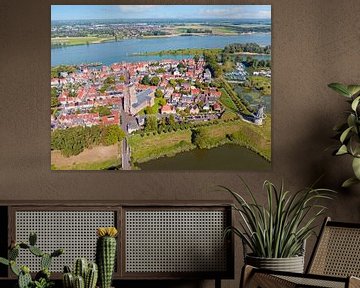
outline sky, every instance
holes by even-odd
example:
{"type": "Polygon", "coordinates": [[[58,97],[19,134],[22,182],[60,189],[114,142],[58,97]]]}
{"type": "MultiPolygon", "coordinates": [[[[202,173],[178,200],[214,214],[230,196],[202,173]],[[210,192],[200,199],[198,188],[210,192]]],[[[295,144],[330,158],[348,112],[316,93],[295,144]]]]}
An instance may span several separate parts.
{"type": "Polygon", "coordinates": [[[247,19],[271,19],[271,5],[51,5],[51,20],[73,20],[96,19],[159,19],[163,18],[172,19],[247,19]]]}

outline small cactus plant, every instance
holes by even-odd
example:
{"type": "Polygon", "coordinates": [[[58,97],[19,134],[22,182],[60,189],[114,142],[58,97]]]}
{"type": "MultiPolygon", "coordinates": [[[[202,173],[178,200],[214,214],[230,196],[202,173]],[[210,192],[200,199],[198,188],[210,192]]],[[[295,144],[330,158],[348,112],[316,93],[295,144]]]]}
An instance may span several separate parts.
{"type": "Polygon", "coordinates": [[[99,268],[99,284],[100,288],[110,288],[111,286],[112,276],[114,269],[116,254],[116,243],[117,229],[114,227],[107,227],[105,228],[98,228],[97,231],[98,238],[97,243],[96,254],[96,258],[97,264],[99,268]]]}
{"type": "Polygon", "coordinates": [[[10,266],[11,271],[18,277],[18,288],[27,288],[31,287],[42,288],[51,287],[52,283],[50,280],[50,272],[49,270],[53,257],[57,257],[64,253],[63,249],[59,249],[50,254],[44,253],[41,249],[36,246],[37,239],[37,235],[34,233],[30,233],[29,240],[29,244],[22,242],[18,243],[14,242],[11,243],[8,253],[8,259],[0,257],[0,263],[5,265],[10,266]],[[40,263],[41,269],[36,275],[34,281],[30,274],[30,270],[28,266],[19,267],[16,261],[19,254],[19,249],[23,249],[27,250],[34,255],[41,258],[41,262],[40,263]]]}
{"type": "Polygon", "coordinates": [[[72,273],[70,268],[67,266],[64,267],[63,280],[63,288],[95,288],[97,283],[98,275],[98,268],[96,263],[90,263],[84,258],[80,258],[75,261],[74,266],[74,272],[72,273]]]}

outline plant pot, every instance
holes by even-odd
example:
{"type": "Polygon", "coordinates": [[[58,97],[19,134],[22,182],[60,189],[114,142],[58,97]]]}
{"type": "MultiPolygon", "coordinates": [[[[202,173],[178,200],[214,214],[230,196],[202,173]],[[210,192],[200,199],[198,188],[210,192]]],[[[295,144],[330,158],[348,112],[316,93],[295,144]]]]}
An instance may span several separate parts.
{"type": "Polygon", "coordinates": [[[245,264],[253,266],[259,268],[272,270],[277,271],[295,272],[299,273],[303,273],[304,271],[304,256],[298,256],[286,258],[269,258],[257,257],[249,255],[246,255],[245,260],[245,264]]]}

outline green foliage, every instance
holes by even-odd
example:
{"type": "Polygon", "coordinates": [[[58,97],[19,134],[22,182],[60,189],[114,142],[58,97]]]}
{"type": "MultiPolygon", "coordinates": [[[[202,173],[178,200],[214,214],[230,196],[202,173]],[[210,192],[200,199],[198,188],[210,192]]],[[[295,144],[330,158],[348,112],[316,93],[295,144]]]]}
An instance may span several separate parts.
{"type": "Polygon", "coordinates": [[[208,146],[208,144],[209,136],[207,132],[204,128],[200,127],[201,128],[193,129],[192,131],[191,140],[192,144],[196,145],[197,147],[201,149],[209,147],[208,146]]]}
{"type": "Polygon", "coordinates": [[[239,223],[240,227],[229,227],[226,232],[232,232],[243,240],[244,244],[250,248],[254,256],[258,257],[273,258],[284,258],[297,256],[302,254],[302,248],[305,242],[314,232],[315,225],[314,222],[323,214],[326,209],[324,205],[319,205],[319,200],[330,199],[334,191],[327,189],[323,189],[305,188],[294,193],[285,190],[283,184],[278,189],[274,184],[267,180],[263,183],[267,194],[267,205],[264,206],[258,203],[253,193],[242,179],[246,193],[251,197],[251,202],[245,200],[241,194],[221,185],[220,187],[231,194],[237,203],[233,206],[235,211],[239,213],[240,219],[239,223]]]}
{"type": "Polygon", "coordinates": [[[254,88],[260,91],[262,95],[270,95],[271,93],[271,79],[267,77],[261,76],[249,76],[247,86],[253,88],[254,88]]]}
{"type": "Polygon", "coordinates": [[[107,146],[112,145],[116,143],[121,141],[125,136],[125,133],[119,126],[115,125],[111,125],[104,127],[102,133],[102,143],[107,146]]]}
{"type": "Polygon", "coordinates": [[[155,97],[157,98],[161,98],[165,95],[163,93],[160,89],[156,89],[155,92],[155,97]]]}
{"type": "Polygon", "coordinates": [[[98,277],[98,269],[97,264],[92,262],[88,263],[87,259],[83,258],[77,258],[74,264],[74,271],[72,274],[70,267],[64,265],[64,271],[62,279],[63,285],[64,288],[74,288],[78,287],[87,288],[95,288],[98,277]]]}
{"type": "Polygon", "coordinates": [[[55,107],[59,106],[60,102],[59,104],[58,97],[58,92],[56,87],[52,87],[51,90],[51,108],[55,108],[55,107]]]}
{"type": "Polygon", "coordinates": [[[163,68],[161,67],[155,70],[155,72],[159,74],[164,73],[167,71],[163,68]]]}
{"type": "Polygon", "coordinates": [[[346,122],[341,124],[334,128],[338,135],[340,141],[339,146],[334,153],[336,155],[342,155],[349,154],[353,157],[352,164],[353,172],[355,177],[352,177],[346,180],[342,185],[344,187],[348,187],[352,185],[360,183],[360,116],[359,112],[360,108],[359,106],[360,96],[360,85],[345,85],[338,83],[332,83],[328,85],[328,86],[339,94],[347,98],[347,101],[350,105],[350,109],[348,113],[347,120],[346,122]]]}
{"type": "Polygon", "coordinates": [[[29,238],[29,243],[20,242],[12,244],[8,252],[9,258],[8,260],[4,258],[0,257],[0,263],[9,266],[14,274],[18,277],[18,284],[19,288],[45,288],[52,287],[53,283],[50,280],[50,275],[49,268],[53,257],[57,257],[63,254],[63,249],[56,249],[52,254],[45,253],[39,249],[36,245],[36,240],[37,238],[35,233],[30,233],[29,238]],[[15,262],[19,254],[19,249],[27,250],[34,255],[41,258],[41,264],[40,262],[41,269],[36,275],[34,280],[32,280],[29,267],[27,266],[20,266],[15,262]]]}
{"type": "Polygon", "coordinates": [[[97,112],[98,112],[100,117],[107,116],[111,114],[111,109],[109,107],[105,106],[100,106],[97,108],[97,112]]]}
{"type": "Polygon", "coordinates": [[[154,86],[158,86],[160,82],[160,78],[156,76],[154,77],[152,77],[150,81],[150,84],[154,86]]]}
{"type": "Polygon", "coordinates": [[[101,144],[106,145],[111,145],[117,142],[122,140],[125,136],[124,132],[121,128],[116,125],[102,126],[95,125],[91,127],[83,127],[79,126],[66,129],[58,129],[52,132],[51,137],[51,150],[60,150],[63,155],[67,157],[80,154],[84,149],[99,145],[101,144]]]}
{"type": "Polygon", "coordinates": [[[115,76],[110,76],[106,78],[103,83],[105,84],[109,84],[110,85],[115,84],[115,76]]]}
{"type": "Polygon", "coordinates": [[[260,46],[259,44],[255,43],[235,43],[226,46],[223,51],[225,53],[239,53],[244,52],[248,53],[267,54],[271,54],[271,45],[265,46],[260,46]]]}
{"type": "Polygon", "coordinates": [[[75,66],[67,65],[60,65],[51,68],[51,78],[55,78],[59,77],[60,73],[63,72],[71,73],[76,71],[76,67],[75,66]]]}
{"type": "Polygon", "coordinates": [[[204,59],[206,63],[206,69],[207,67],[210,71],[213,77],[217,78],[221,76],[222,75],[222,71],[221,67],[217,62],[217,54],[209,52],[205,52],[204,55],[204,59]]]}
{"type": "Polygon", "coordinates": [[[145,75],[141,81],[141,84],[148,85],[150,85],[150,79],[148,75],[145,75]]]}
{"type": "Polygon", "coordinates": [[[154,116],[150,115],[146,117],[145,122],[145,131],[153,131],[157,129],[157,120],[156,116],[154,116]]]}

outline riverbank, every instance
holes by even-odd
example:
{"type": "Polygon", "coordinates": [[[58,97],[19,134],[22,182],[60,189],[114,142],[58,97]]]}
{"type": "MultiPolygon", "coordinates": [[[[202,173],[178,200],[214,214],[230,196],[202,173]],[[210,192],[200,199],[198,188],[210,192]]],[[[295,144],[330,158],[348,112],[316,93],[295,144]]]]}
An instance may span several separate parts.
{"type": "Polygon", "coordinates": [[[97,44],[111,41],[115,41],[115,37],[97,37],[93,36],[95,37],[61,37],[51,38],[51,47],[54,48],[58,48],[72,46],[84,45],[97,44]]]}
{"type": "MultiPolygon", "coordinates": [[[[239,145],[253,151],[268,161],[271,162],[271,117],[268,115],[264,125],[258,126],[244,122],[240,120],[221,122],[217,124],[212,124],[208,126],[200,126],[206,136],[206,148],[211,149],[228,143],[239,145]]],[[[163,157],[171,157],[183,152],[192,150],[198,147],[192,143],[192,129],[180,130],[167,133],[149,133],[142,136],[139,134],[131,135],[128,140],[132,153],[132,161],[136,167],[136,163],[142,163],[163,157]]]]}

